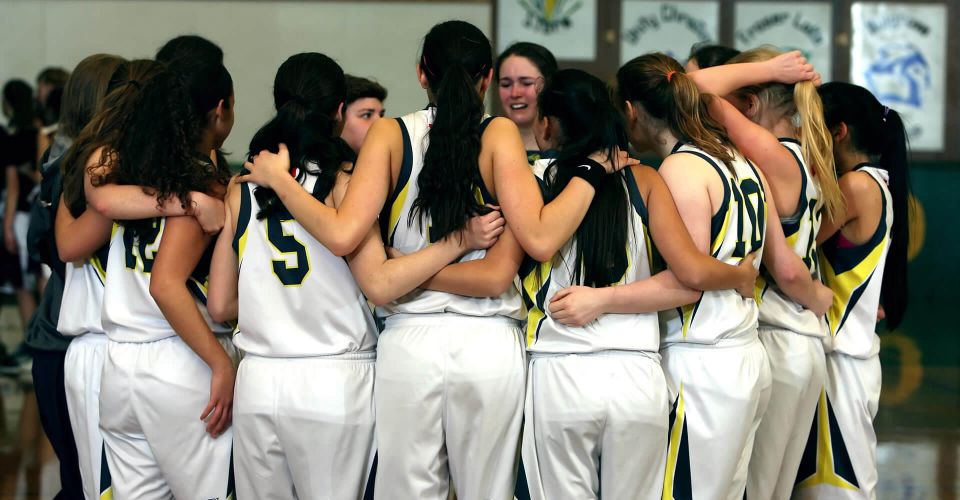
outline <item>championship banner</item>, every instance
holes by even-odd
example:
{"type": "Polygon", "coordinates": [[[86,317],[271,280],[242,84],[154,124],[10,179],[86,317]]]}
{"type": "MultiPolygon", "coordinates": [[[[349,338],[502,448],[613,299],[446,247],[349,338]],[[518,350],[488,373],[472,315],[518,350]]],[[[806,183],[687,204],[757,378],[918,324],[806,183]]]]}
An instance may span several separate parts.
{"type": "Polygon", "coordinates": [[[853,4],[851,14],[852,32],[850,81],[869,89],[882,103],[899,112],[903,118],[912,149],[916,151],[937,152],[944,150],[944,134],[947,7],[942,4],[908,4],[860,2],[853,4]]]}
{"type": "Polygon", "coordinates": [[[714,1],[679,1],[665,2],[624,0],[622,4],[621,17],[621,33],[620,58],[622,64],[638,56],[651,52],[663,52],[678,60],[681,64],[685,64],[692,46],[699,43],[717,43],[719,28],[719,3],[714,1]]]}
{"type": "Polygon", "coordinates": [[[498,52],[502,52],[513,43],[521,41],[536,43],[547,47],[558,60],[585,61],[593,61],[596,57],[597,0],[497,0],[497,28],[498,52]]]}
{"type": "Polygon", "coordinates": [[[745,50],[764,45],[771,45],[783,51],[800,50],[821,74],[824,81],[831,80],[832,58],[832,7],[830,3],[786,2],[739,2],[735,9],[735,29],[734,34],[735,48],[745,50]]]}

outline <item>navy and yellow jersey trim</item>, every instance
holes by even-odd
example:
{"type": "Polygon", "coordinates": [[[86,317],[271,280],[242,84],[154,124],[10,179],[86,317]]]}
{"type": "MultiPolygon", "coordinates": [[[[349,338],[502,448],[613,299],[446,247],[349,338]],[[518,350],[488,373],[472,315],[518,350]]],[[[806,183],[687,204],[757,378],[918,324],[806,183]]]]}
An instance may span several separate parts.
{"type": "Polygon", "coordinates": [[[528,311],[525,337],[527,346],[530,347],[534,345],[538,337],[543,322],[546,318],[546,296],[550,287],[552,266],[551,262],[538,263],[534,262],[534,266],[526,274],[522,274],[522,296],[528,311]]]}
{"type": "Polygon", "coordinates": [[[403,145],[401,166],[396,186],[393,191],[388,197],[379,218],[382,238],[385,246],[391,246],[409,190],[408,186],[412,172],[413,162],[412,144],[408,129],[400,117],[396,119],[401,132],[403,145]]]}
{"type": "Polygon", "coordinates": [[[101,452],[100,476],[99,487],[99,500],[112,500],[113,496],[112,483],[112,477],[110,472],[108,463],[106,458],[105,445],[101,445],[101,452]]]}
{"type": "MultiPolygon", "coordinates": [[[[781,224],[785,237],[789,238],[794,235],[799,231],[803,217],[807,209],[810,202],[806,194],[809,180],[805,170],[803,162],[793,149],[784,146],[791,154],[794,158],[800,171],[801,177],[801,184],[798,202],[795,213],[789,216],[785,217],[781,215],[781,224]]],[[[780,138],[779,142],[791,142],[799,145],[799,141],[789,138],[780,138]]]]}
{"type": "Polygon", "coordinates": [[[238,256],[238,259],[242,260],[243,254],[246,244],[247,232],[250,220],[252,216],[252,203],[251,199],[253,186],[248,183],[241,186],[240,207],[233,242],[233,247],[238,256]]]}
{"type": "Polygon", "coordinates": [[[673,404],[669,417],[668,446],[667,461],[665,471],[662,500],[687,499],[692,498],[692,484],[688,434],[683,387],[681,383],[677,400],[673,404]]]}
{"type": "Polygon", "coordinates": [[[802,489],[825,485],[852,491],[860,491],[859,482],[856,476],[848,450],[843,437],[832,405],[824,390],[822,390],[808,440],[799,465],[795,488],[802,489]]]}
{"type": "MultiPolygon", "coordinates": [[[[718,210],[711,218],[711,244],[710,251],[712,256],[716,258],[719,254],[723,237],[726,233],[731,213],[729,207],[732,194],[729,180],[724,170],[712,159],[703,153],[696,151],[679,151],[679,153],[687,153],[698,157],[713,167],[717,174],[719,175],[723,185],[723,198],[720,206],[718,210]]],[[[674,148],[674,152],[683,145],[681,142],[674,148]]]]}
{"type": "Polygon", "coordinates": [[[649,215],[648,210],[644,202],[635,177],[631,169],[624,169],[624,175],[630,200],[635,212],[640,216],[644,232],[644,242],[646,247],[647,263],[649,268],[653,270],[653,247],[649,231],[649,215]]]}
{"type": "Polygon", "coordinates": [[[100,281],[101,285],[105,285],[106,276],[106,272],[108,260],[110,245],[108,242],[107,244],[98,249],[88,260],[89,263],[96,272],[97,276],[100,281]]]}
{"type": "Polygon", "coordinates": [[[641,218],[645,226],[648,226],[648,212],[639,189],[636,179],[631,169],[624,169],[624,174],[631,203],[635,211],[641,218]]]}
{"type": "MultiPolygon", "coordinates": [[[[862,295],[867,289],[880,262],[888,235],[887,218],[888,209],[886,196],[881,196],[881,212],[878,226],[868,241],[862,245],[852,246],[842,245],[845,240],[839,230],[820,247],[822,268],[825,280],[834,292],[834,300],[827,314],[827,320],[832,334],[836,335],[843,327],[862,295]]],[[[880,188],[882,194],[885,189],[876,178],[870,175],[880,188]]]]}

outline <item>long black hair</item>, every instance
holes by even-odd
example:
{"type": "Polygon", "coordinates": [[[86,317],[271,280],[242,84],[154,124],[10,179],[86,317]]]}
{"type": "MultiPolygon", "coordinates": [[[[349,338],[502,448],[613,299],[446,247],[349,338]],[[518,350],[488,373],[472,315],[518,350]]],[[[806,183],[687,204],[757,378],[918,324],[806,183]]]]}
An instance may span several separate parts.
{"type": "MultiPolygon", "coordinates": [[[[628,139],[621,114],[612,102],[608,87],[597,78],[580,70],[569,69],[559,71],[549,80],[537,99],[540,116],[556,119],[560,131],[558,155],[545,172],[546,192],[545,197],[548,201],[559,195],[573,177],[573,168],[566,166],[572,159],[585,157],[596,151],[605,150],[612,156],[618,146],[625,150],[628,146],[628,139]]],[[[630,201],[625,188],[623,172],[604,177],[583,220],[575,233],[576,253],[573,265],[575,282],[592,287],[603,287],[619,282],[628,266],[625,250],[628,241],[630,201]]]]}
{"type": "Polygon", "coordinates": [[[425,38],[419,66],[427,80],[436,105],[436,115],[429,134],[429,143],[418,179],[419,194],[414,202],[408,223],[418,216],[423,223],[429,215],[433,233],[439,239],[463,227],[471,216],[485,211],[473,192],[483,182],[480,174],[478,160],[481,147],[481,123],[484,112],[482,97],[477,90],[477,83],[487,75],[492,66],[492,54],[489,40],[477,27],[462,21],[447,21],[433,27],[425,38]]]}
{"type": "MultiPolygon", "coordinates": [[[[339,105],[344,102],[346,91],[345,76],[340,66],[328,56],[318,53],[300,53],[290,57],[278,69],[274,83],[274,103],[277,115],[257,131],[250,143],[249,154],[253,155],[262,150],[277,151],[279,143],[284,143],[289,151],[292,166],[296,171],[298,181],[308,174],[318,176],[312,194],[322,202],[334,187],[341,164],[353,160],[353,153],[337,135],[338,124],[336,117],[339,105]]],[[[254,193],[260,207],[257,217],[261,219],[280,209],[282,205],[275,191],[259,186],[254,193]]]]}
{"type": "Polygon", "coordinates": [[[881,104],[871,92],[862,87],[848,83],[832,82],[820,86],[819,91],[823,104],[826,125],[833,131],[841,123],[846,124],[853,149],[878,160],[877,166],[889,173],[889,187],[893,204],[893,223],[891,231],[891,246],[886,259],[881,294],[881,299],[886,315],[887,328],[894,329],[900,324],[905,314],[908,299],[907,260],[909,237],[909,220],[908,216],[909,184],[908,140],[902,119],[897,112],[881,104]]]}
{"type": "MultiPolygon", "coordinates": [[[[197,150],[201,138],[203,118],[195,107],[188,82],[182,73],[163,66],[152,78],[145,82],[132,81],[128,84],[141,89],[136,105],[118,110],[115,120],[120,132],[116,143],[106,144],[104,156],[112,160],[112,167],[108,173],[92,172],[91,181],[95,186],[110,183],[141,186],[155,194],[159,206],[173,196],[186,203],[191,191],[211,192],[214,181],[224,186],[229,179],[228,167],[222,164],[214,165],[206,155],[197,150]]],[[[146,220],[124,222],[136,236],[151,223],[146,220]]]]}
{"type": "Polygon", "coordinates": [[[35,121],[37,117],[35,111],[33,97],[33,92],[30,86],[26,81],[19,79],[13,79],[6,82],[3,88],[3,99],[9,107],[11,112],[10,120],[10,124],[16,131],[35,129],[36,127],[35,121]]]}

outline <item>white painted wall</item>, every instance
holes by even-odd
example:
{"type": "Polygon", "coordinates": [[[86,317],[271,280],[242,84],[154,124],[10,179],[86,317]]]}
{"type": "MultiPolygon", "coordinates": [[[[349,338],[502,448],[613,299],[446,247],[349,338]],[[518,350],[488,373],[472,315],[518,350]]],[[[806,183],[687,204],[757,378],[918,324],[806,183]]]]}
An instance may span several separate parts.
{"type": "Polygon", "coordinates": [[[225,146],[233,161],[240,160],[253,133],[272,115],[272,83],[277,68],[291,54],[307,51],[323,52],[337,60],[347,73],[374,78],[388,89],[388,115],[399,115],[418,109],[425,104],[425,95],[415,78],[414,68],[423,37],[433,24],[450,19],[463,19],[491,35],[492,13],[489,4],[396,2],[256,1],[58,0],[0,0],[0,82],[17,76],[33,83],[38,72],[47,65],[58,65],[70,69],[84,57],[97,52],[113,53],[129,58],[151,57],[165,41],[179,34],[197,33],[219,44],[225,52],[225,63],[235,82],[237,122],[225,146]]]}

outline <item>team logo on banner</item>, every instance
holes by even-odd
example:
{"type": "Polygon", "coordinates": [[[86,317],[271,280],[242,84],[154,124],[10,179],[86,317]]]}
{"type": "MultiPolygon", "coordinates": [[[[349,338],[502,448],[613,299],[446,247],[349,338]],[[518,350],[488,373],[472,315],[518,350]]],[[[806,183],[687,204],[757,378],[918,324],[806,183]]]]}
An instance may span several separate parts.
{"type": "Polygon", "coordinates": [[[811,2],[786,5],[782,2],[739,2],[736,7],[734,39],[737,49],[746,50],[765,44],[773,45],[782,51],[799,50],[817,69],[825,80],[829,80],[832,62],[831,53],[832,6],[828,3],[811,2]]]}
{"type": "Polygon", "coordinates": [[[517,0],[526,13],[525,26],[537,31],[548,33],[571,26],[573,16],[583,5],[581,0],[517,0]]]}
{"type": "Polygon", "coordinates": [[[929,63],[920,49],[910,43],[894,43],[878,48],[878,59],[869,65],[864,75],[869,89],[882,101],[893,105],[900,104],[916,108],[922,108],[926,91],[932,86],[931,71],[929,63]]]}
{"type": "Polygon", "coordinates": [[[713,42],[718,39],[719,7],[716,2],[700,1],[686,2],[662,2],[625,0],[622,7],[621,36],[621,63],[626,62],[640,55],[651,52],[663,52],[681,62],[685,61],[691,47],[697,44],[713,42]]]}
{"type": "Polygon", "coordinates": [[[902,115],[912,148],[918,151],[942,151],[944,146],[946,41],[946,7],[942,5],[927,5],[862,2],[854,4],[852,10],[853,40],[851,46],[851,81],[867,88],[884,104],[896,110],[902,115]]]}
{"type": "Polygon", "coordinates": [[[536,43],[549,48],[558,60],[571,60],[590,61],[596,58],[596,32],[597,0],[497,0],[497,30],[498,50],[502,51],[512,44],[520,41],[536,43]]]}

